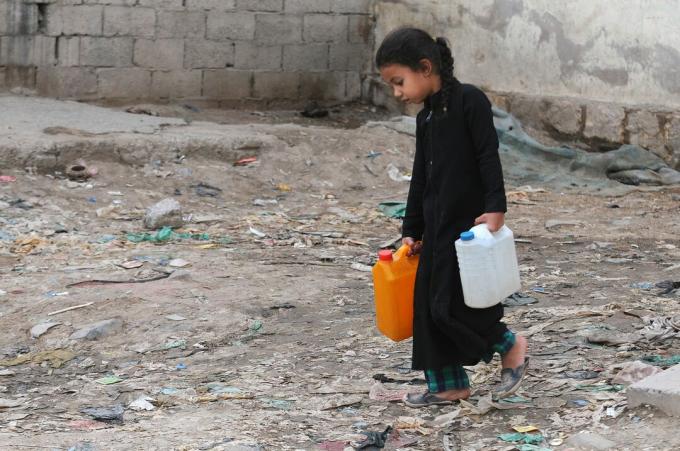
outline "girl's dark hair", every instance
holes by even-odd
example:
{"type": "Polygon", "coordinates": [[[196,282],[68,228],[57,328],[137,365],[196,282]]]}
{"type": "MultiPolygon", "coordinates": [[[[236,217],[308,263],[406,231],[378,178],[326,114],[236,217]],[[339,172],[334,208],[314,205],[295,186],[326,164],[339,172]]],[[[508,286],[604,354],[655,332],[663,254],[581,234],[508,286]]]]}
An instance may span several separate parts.
{"type": "Polygon", "coordinates": [[[422,70],[421,60],[426,59],[432,63],[434,72],[442,78],[442,103],[441,108],[445,111],[450,92],[455,81],[454,74],[454,59],[447,40],[442,37],[433,38],[430,34],[423,30],[415,28],[406,27],[394,30],[385,37],[376,54],[376,62],[378,69],[394,63],[406,66],[415,71],[422,70]]]}

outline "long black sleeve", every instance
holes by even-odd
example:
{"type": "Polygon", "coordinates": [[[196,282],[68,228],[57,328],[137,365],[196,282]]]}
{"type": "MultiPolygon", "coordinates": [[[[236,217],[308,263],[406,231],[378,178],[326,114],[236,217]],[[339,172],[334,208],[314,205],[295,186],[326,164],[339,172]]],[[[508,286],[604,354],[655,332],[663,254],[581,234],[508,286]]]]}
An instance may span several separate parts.
{"type": "Polygon", "coordinates": [[[466,91],[464,100],[465,118],[473,143],[485,193],[485,212],[507,212],[507,207],[502,168],[498,151],[499,145],[498,136],[494,125],[491,104],[486,96],[481,90],[476,88],[466,91]]]}
{"type": "Polygon", "coordinates": [[[423,212],[423,199],[426,181],[426,165],[423,145],[421,120],[422,112],[418,117],[417,121],[416,142],[416,149],[409,191],[405,216],[403,220],[402,231],[402,237],[410,237],[421,241],[424,231],[425,224],[423,212]]]}

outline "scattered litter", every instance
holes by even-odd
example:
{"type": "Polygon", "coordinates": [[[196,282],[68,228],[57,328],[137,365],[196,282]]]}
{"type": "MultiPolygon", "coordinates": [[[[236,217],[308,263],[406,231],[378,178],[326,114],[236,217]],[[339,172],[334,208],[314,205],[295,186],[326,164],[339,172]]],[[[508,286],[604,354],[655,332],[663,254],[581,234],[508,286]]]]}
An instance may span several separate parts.
{"type": "Polygon", "coordinates": [[[364,272],[370,272],[372,271],[372,267],[367,265],[356,262],[351,265],[351,268],[357,271],[364,272]]]}
{"type": "Polygon", "coordinates": [[[250,228],[249,226],[249,232],[259,238],[265,238],[267,235],[251,226],[250,228]]]}
{"type": "Polygon", "coordinates": [[[278,200],[274,199],[256,199],[252,202],[254,206],[260,206],[262,207],[272,205],[278,205],[278,200]]]}
{"type": "Polygon", "coordinates": [[[93,302],[89,302],[87,303],[78,305],[62,309],[48,313],[47,316],[52,316],[70,311],[90,306],[94,304],[93,302]]]}
{"type": "Polygon", "coordinates": [[[669,357],[665,357],[657,355],[651,356],[646,356],[642,358],[642,360],[656,366],[667,367],[674,366],[672,365],[680,364],[680,355],[674,355],[669,357]]]}
{"type": "Polygon", "coordinates": [[[17,178],[15,176],[1,175],[0,176],[0,183],[11,183],[16,182],[17,178]]]}
{"type": "Polygon", "coordinates": [[[126,236],[128,240],[134,243],[147,242],[153,242],[158,243],[167,242],[171,240],[187,240],[206,241],[210,240],[210,235],[206,233],[195,234],[189,233],[178,233],[173,231],[171,227],[165,227],[152,234],[146,233],[128,233],[126,236]]]}
{"type": "Polygon", "coordinates": [[[276,190],[283,192],[290,192],[292,191],[292,187],[289,185],[284,183],[280,183],[276,186],[276,190]]]}
{"type": "Polygon", "coordinates": [[[405,396],[411,392],[408,389],[392,390],[387,389],[381,382],[375,382],[370,389],[369,394],[369,399],[378,401],[387,402],[398,402],[402,401],[405,396]]]}
{"type": "Polygon", "coordinates": [[[61,324],[57,322],[46,322],[33,326],[30,331],[30,334],[32,338],[36,339],[48,332],[52,328],[61,324]]]}
{"type": "Polygon", "coordinates": [[[105,376],[94,381],[97,383],[101,385],[111,385],[119,383],[123,381],[124,380],[116,376],[105,376]]]}
{"type": "Polygon", "coordinates": [[[67,362],[76,357],[76,354],[66,349],[54,349],[34,353],[22,354],[12,359],[0,360],[0,366],[15,366],[30,362],[38,365],[44,362],[50,362],[52,368],[60,368],[67,362]]]}
{"type": "Polygon", "coordinates": [[[640,282],[636,283],[632,283],[629,287],[634,288],[645,290],[650,290],[654,288],[656,284],[649,282],[640,282]]]}
{"type": "Polygon", "coordinates": [[[311,101],[306,104],[304,110],[300,113],[303,117],[310,118],[323,118],[329,116],[329,111],[321,106],[315,101],[311,101]]]}
{"type": "Polygon", "coordinates": [[[407,181],[411,181],[411,176],[409,175],[403,174],[396,166],[391,163],[387,166],[387,168],[389,177],[394,181],[399,182],[407,181]]]}
{"type": "Polygon", "coordinates": [[[579,370],[575,371],[566,371],[562,373],[563,377],[567,378],[584,380],[591,379],[595,379],[599,377],[600,373],[596,371],[586,370],[579,370]]]}
{"type": "Polygon", "coordinates": [[[648,341],[662,341],[676,337],[680,338],[680,315],[671,317],[669,316],[662,316],[654,317],[646,316],[642,318],[645,326],[640,332],[648,341]]]}
{"type": "Polygon", "coordinates": [[[175,369],[178,370],[183,370],[187,369],[187,368],[186,364],[182,363],[178,363],[175,369]]]}
{"type": "Polygon", "coordinates": [[[381,212],[387,216],[393,218],[400,219],[405,217],[406,209],[406,203],[403,202],[391,201],[380,203],[378,207],[381,212]]]}
{"type": "Polygon", "coordinates": [[[96,420],[104,422],[115,423],[119,424],[123,422],[124,407],[120,404],[110,407],[101,407],[97,408],[91,407],[81,409],[81,413],[83,413],[91,417],[96,420]]]}
{"type": "Polygon", "coordinates": [[[366,436],[366,439],[360,442],[352,444],[353,447],[358,450],[374,447],[379,449],[384,448],[387,441],[389,435],[392,430],[392,426],[388,426],[383,432],[377,432],[363,431],[362,434],[366,436]]]}
{"type": "Polygon", "coordinates": [[[233,163],[234,166],[246,166],[251,165],[254,163],[258,162],[258,158],[256,157],[247,157],[239,160],[233,163]]]}
{"type": "Polygon", "coordinates": [[[515,293],[505,299],[502,303],[505,307],[512,307],[530,305],[540,302],[536,298],[520,293],[515,293]]]}
{"type": "Polygon", "coordinates": [[[502,434],[497,437],[504,441],[516,443],[517,442],[522,442],[526,444],[538,444],[543,442],[544,438],[542,434],[532,434],[516,432],[517,433],[512,433],[502,434]]]}
{"type": "Polygon", "coordinates": [[[130,403],[128,407],[132,410],[137,411],[151,411],[155,409],[155,407],[153,404],[155,401],[152,397],[143,396],[130,403]]]}
{"type": "Polygon", "coordinates": [[[171,321],[182,321],[186,320],[186,318],[182,316],[174,314],[170,315],[165,316],[165,318],[171,321]]]}
{"type": "Polygon", "coordinates": [[[183,259],[179,258],[171,260],[168,264],[169,266],[175,268],[183,268],[191,265],[191,263],[183,259]]]}
{"type": "Polygon", "coordinates": [[[126,269],[133,269],[138,268],[143,266],[143,262],[134,260],[129,260],[131,261],[126,261],[122,263],[118,264],[118,266],[123,268],[126,269]]]}

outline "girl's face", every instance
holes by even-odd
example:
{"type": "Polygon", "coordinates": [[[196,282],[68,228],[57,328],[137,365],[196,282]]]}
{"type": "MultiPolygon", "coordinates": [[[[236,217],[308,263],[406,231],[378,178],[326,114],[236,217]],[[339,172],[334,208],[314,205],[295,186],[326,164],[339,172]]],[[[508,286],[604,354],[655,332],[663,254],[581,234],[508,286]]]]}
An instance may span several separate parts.
{"type": "Polygon", "coordinates": [[[441,81],[439,76],[433,73],[432,68],[432,64],[429,60],[425,59],[421,62],[422,69],[415,71],[407,66],[399,64],[389,64],[380,68],[380,72],[381,76],[386,83],[391,86],[393,90],[393,94],[397,99],[406,103],[419,104],[424,102],[426,98],[438,91],[441,87],[441,81]]]}

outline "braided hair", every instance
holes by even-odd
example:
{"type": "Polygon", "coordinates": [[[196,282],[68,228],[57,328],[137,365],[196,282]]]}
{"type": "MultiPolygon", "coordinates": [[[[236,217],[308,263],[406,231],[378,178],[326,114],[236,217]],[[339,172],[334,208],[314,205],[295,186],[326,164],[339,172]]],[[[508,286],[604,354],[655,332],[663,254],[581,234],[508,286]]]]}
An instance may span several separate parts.
{"type": "Polygon", "coordinates": [[[398,64],[406,66],[415,71],[422,70],[421,60],[426,59],[432,63],[434,72],[440,76],[442,81],[442,87],[441,104],[433,106],[437,109],[441,109],[445,114],[451,90],[455,82],[454,71],[454,59],[448,41],[442,37],[434,38],[424,30],[416,28],[404,27],[392,31],[385,37],[376,54],[376,64],[378,68],[393,64],[398,64]]]}

